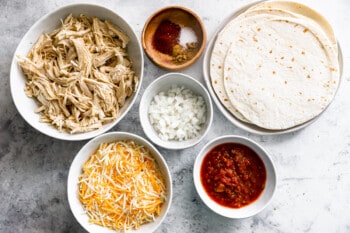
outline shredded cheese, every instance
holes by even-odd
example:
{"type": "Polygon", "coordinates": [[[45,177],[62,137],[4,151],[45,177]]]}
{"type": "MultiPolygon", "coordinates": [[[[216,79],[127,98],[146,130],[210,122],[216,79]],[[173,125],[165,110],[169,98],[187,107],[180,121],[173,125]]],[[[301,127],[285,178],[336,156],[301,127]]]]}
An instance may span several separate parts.
{"type": "Polygon", "coordinates": [[[79,178],[79,198],[83,205],[85,210],[89,217],[90,222],[115,230],[122,231],[126,231],[134,229],[139,229],[141,225],[153,221],[160,213],[162,205],[166,199],[166,186],[157,164],[147,148],[132,141],[119,141],[111,143],[104,143],[100,144],[98,149],[90,156],[88,160],[83,166],[83,171],[79,178]]]}

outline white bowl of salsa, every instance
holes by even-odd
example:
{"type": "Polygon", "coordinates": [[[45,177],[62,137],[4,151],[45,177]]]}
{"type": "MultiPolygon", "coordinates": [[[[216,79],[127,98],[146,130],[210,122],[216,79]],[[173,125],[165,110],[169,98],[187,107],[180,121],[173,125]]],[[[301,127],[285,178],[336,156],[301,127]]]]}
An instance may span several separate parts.
{"type": "Polygon", "coordinates": [[[251,217],[262,211],[272,200],[276,187],[277,180],[276,173],[273,163],[268,153],[257,143],[247,138],[233,135],[227,135],[215,139],[206,144],[199,153],[194,164],[193,175],[195,187],[201,199],[210,209],[218,214],[226,217],[235,219],[251,217]]]}

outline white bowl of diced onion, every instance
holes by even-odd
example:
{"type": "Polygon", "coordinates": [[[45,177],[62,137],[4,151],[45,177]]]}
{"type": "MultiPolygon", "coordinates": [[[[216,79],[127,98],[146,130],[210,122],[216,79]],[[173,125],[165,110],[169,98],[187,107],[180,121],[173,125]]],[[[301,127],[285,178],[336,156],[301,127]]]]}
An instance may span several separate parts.
{"type": "Polygon", "coordinates": [[[114,232],[150,233],[155,231],[161,224],[170,208],[172,200],[172,182],[170,171],[165,160],[158,150],[149,142],[145,139],[137,135],[126,132],[110,132],[94,138],[84,145],[74,158],[69,171],[67,185],[67,192],[69,205],[74,216],[83,228],[89,232],[110,233],[114,232]],[[159,213],[150,212],[149,208],[143,208],[142,205],[151,205],[150,200],[157,196],[161,197],[162,203],[160,207],[159,213]],[[162,194],[156,192],[153,184],[148,178],[156,173],[162,178],[162,194]],[[114,150],[110,147],[104,147],[101,145],[112,145],[110,144],[127,145],[122,153],[114,150]],[[121,224],[125,229],[120,230],[107,228],[93,221],[100,221],[100,223],[107,225],[112,224],[121,224]],[[133,229],[131,224],[151,216],[151,220],[147,223],[142,223],[138,229],[133,229]],[[83,181],[87,183],[91,193],[82,193],[82,185],[83,181]],[[97,211],[91,211],[91,208],[82,202],[81,199],[87,203],[93,203],[92,206],[99,206],[97,211]],[[101,156],[96,159],[95,165],[91,161],[94,156],[101,156]],[[109,209],[104,210],[103,203],[108,203],[109,209]],[[151,162],[154,169],[150,170],[149,162],[151,162]],[[122,198],[115,198],[116,193],[122,198]],[[130,221],[122,221],[123,217],[130,221]],[[118,212],[123,214],[113,215],[118,212]],[[111,166],[104,169],[103,166],[111,166]],[[103,185],[107,182],[110,185],[103,185]],[[104,199],[101,205],[101,198],[104,199]],[[111,217],[110,222],[106,222],[111,217]],[[90,169],[91,173],[87,173],[90,169]],[[101,221],[102,217],[105,221],[101,221]]]}
{"type": "Polygon", "coordinates": [[[154,143],[164,148],[174,150],[187,148],[195,145],[203,139],[209,130],[212,122],[213,114],[212,103],[209,94],[203,85],[199,81],[188,75],[180,73],[168,73],[155,79],[146,89],[141,99],[139,107],[139,114],[141,125],[147,137],[154,143]]]}

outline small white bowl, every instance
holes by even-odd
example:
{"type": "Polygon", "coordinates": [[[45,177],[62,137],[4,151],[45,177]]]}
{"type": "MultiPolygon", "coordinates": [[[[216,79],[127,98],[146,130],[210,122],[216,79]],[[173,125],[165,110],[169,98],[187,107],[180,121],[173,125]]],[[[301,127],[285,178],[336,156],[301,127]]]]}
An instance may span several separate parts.
{"type": "Polygon", "coordinates": [[[75,157],[69,170],[67,185],[68,200],[72,213],[83,228],[89,232],[109,233],[113,233],[117,232],[107,228],[99,226],[88,221],[88,216],[84,211],[83,205],[81,203],[78,196],[78,178],[81,174],[82,170],[82,166],[93,152],[95,152],[100,144],[122,140],[133,140],[138,144],[146,146],[157,162],[161,172],[166,182],[167,194],[167,199],[162,208],[160,215],[156,218],[154,222],[142,225],[139,230],[130,231],[128,232],[140,233],[138,232],[147,233],[151,233],[158,227],[165,218],[168,211],[171,205],[172,197],[172,181],[170,172],[165,160],[157,149],[150,143],[148,141],[137,135],[125,132],[111,132],[99,136],[91,140],[86,144],[82,148],[75,157]]]}
{"type": "Polygon", "coordinates": [[[11,64],[10,79],[11,92],[14,103],[17,109],[26,122],[34,128],[44,134],[57,139],[73,141],[90,139],[109,130],[117,124],[127,113],[130,110],[136,99],[142,83],[143,77],[144,62],[141,44],[133,29],[125,20],[112,10],[98,5],[80,3],[82,4],[73,4],[61,7],[54,11],[49,13],[38,20],[23,37],[16,50],[11,64]],[[100,19],[105,19],[116,25],[129,36],[130,40],[128,47],[129,55],[133,63],[133,68],[136,74],[139,79],[139,83],[134,92],[126,101],[124,106],[120,110],[118,118],[112,122],[104,125],[100,129],[84,133],[72,134],[65,132],[60,132],[50,124],[40,122],[40,114],[33,112],[39,107],[34,99],[26,96],[24,90],[26,78],[21,69],[17,63],[17,55],[26,56],[41,34],[46,33],[50,33],[61,25],[61,20],[66,18],[71,13],[76,17],[81,14],[98,17],[100,19]]]}
{"type": "Polygon", "coordinates": [[[196,159],[194,164],[193,175],[194,182],[197,192],[204,203],[213,211],[222,216],[234,219],[246,218],[254,215],[258,213],[264,209],[271,201],[273,197],[276,187],[277,180],[276,173],[273,163],[267,152],[259,145],[255,142],[245,137],[230,135],[225,136],[219,137],[207,143],[199,153],[196,159]],[[249,147],[259,155],[263,162],[265,166],[266,172],[266,182],[265,187],[258,199],[251,203],[247,205],[240,208],[231,208],[223,206],[217,203],[208,195],[203,186],[201,180],[200,173],[203,160],[207,153],[211,151],[215,146],[226,143],[237,143],[242,144],[249,147]]]}
{"type": "Polygon", "coordinates": [[[213,109],[211,100],[209,94],[205,88],[201,83],[190,76],[180,73],[169,73],[157,78],[148,86],[143,95],[140,102],[139,109],[139,114],[141,125],[147,137],[154,143],[164,148],[176,150],[177,149],[184,149],[193,146],[201,141],[207,133],[212,123],[213,115],[213,109]],[[166,91],[173,85],[179,86],[183,86],[186,88],[191,90],[194,94],[202,96],[206,104],[206,122],[203,126],[197,137],[184,141],[178,141],[172,140],[166,141],[161,139],[156,132],[150,122],[149,118],[148,109],[153,98],[157,94],[162,91],[166,91]]]}

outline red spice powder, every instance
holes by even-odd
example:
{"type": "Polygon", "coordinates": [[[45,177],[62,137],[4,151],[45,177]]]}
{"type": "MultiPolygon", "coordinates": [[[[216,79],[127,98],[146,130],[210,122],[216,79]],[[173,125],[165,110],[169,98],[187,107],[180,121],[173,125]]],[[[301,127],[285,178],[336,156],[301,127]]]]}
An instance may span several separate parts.
{"type": "Polygon", "coordinates": [[[181,28],[178,24],[174,23],[169,20],[163,20],[159,25],[154,35],[153,40],[153,46],[160,52],[170,55],[172,55],[173,51],[173,47],[179,42],[179,36],[181,28]]]}

